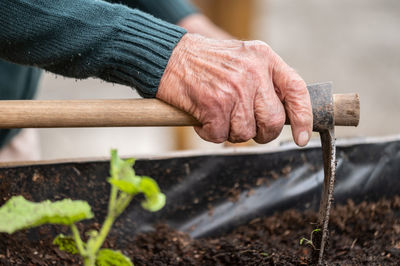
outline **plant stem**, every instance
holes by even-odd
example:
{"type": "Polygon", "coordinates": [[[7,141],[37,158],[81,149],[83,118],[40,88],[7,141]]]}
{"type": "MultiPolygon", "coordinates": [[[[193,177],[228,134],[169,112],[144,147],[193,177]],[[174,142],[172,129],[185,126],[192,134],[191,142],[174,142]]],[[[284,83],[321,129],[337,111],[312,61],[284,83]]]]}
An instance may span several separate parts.
{"type": "Polygon", "coordinates": [[[106,218],[102,226],[98,235],[96,236],[94,244],[90,247],[89,253],[96,254],[99,249],[102,245],[110,230],[112,225],[116,218],[115,212],[117,201],[118,192],[118,188],[112,185],[111,184],[111,189],[109,202],[108,211],[106,218]]]}
{"type": "Polygon", "coordinates": [[[95,264],[96,253],[91,252],[85,249],[83,243],[82,238],[81,240],[80,234],[75,224],[72,224],[70,227],[73,234],[73,236],[79,252],[82,257],[83,257],[85,266],[94,266],[95,264]]]}
{"type": "MultiPolygon", "coordinates": [[[[128,195],[125,193],[120,193],[120,195],[118,198],[114,198],[114,202],[113,205],[109,205],[113,208],[109,209],[108,213],[94,244],[92,248],[92,251],[96,254],[104,242],[114,222],[120,214],[124,211],[131,201],[133,197],[134,196],[128,195]]],[[[118,189],[116,189],[116,192],[118,192],[118,189]]]]}
{"type": "Polygon", "coordinates": [[[111,185],[110,200],[109,198],[108,214],[110,214],[115,208],[115,206],[117,198],[118,192],[118,188],[113,185],[111,185]]]}
{"type": "Polygon", "coordinates": [[[95,259],[91,256],[87,257],[84,257],[84,265],[87,266],[95,266],[95,259]]]}
{"type": "Polygon", "coordinates": [[[108,213],[106,218],[98,235],[92,249],[92,252],[96,254],[98,250],[99,250],[106,238],[116,218],[114,215],[114,211],[110,212],[112,213],[108,213]]]}
{"type": "Polygon", "coordinates": [[[79,252],[83,257],[86,256],[86,251],[83,245],[83,243],[80,236],[79,232],[75,224],[72,224],[70,227],[73,234],[74,239],[77,246],[79,252]]]}
{"type": "Polygon", "coordinates": [[[118,199],[116,203],[115,210],[115,216],[118,217],[127,207],[130,203],[133,198],[133,196],[126,193],[121,193],[119,198],[118,199]]]}

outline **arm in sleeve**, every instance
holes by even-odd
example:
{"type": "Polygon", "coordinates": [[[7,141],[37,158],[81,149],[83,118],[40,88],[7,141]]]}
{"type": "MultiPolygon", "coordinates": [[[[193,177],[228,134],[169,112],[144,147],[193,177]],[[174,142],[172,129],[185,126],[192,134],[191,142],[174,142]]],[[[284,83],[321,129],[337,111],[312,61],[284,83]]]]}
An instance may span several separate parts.
{"type": "Polygon", "coordinates": [[[137,8],[154,16],[161,19],[171,23],[176,24],[181,20],[189,15],[197,12],[194,6],[187,0],[112,0],[112,2],[124,4],[128,6],[133,8],[137,8]]]}
{"type": "Polygon", "coordinates": [[[159,83],[173,49],[186,32],[182,28],[155,18],[143,12],[121,5],[95,0],[0,0],[0,57],[9,61],[20,64],[36,66],[61,75],[77,78],[97,77],[108,81],[135,87],[143,97],[154,97],[157,91],[159,83]]]}

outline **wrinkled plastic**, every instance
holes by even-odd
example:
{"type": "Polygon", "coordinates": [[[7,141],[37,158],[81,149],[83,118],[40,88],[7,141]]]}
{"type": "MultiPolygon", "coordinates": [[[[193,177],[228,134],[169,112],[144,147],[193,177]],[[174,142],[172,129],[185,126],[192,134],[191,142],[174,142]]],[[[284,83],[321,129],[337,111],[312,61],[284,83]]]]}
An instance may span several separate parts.
{"type": "MultiPolygon", "coordinates": [[[[126,236],[142,231],[151,230],[154,224],[164,222],[177,229],[189,233],[195,238],[220,234],[228,231],[255,218],[264,216],[291,208],[302,210],[319,208],[323,177],[321,147],[314,147],[301,149],[284,147],[276,151],[260,153],[259,150],[223,155],[207,155],[176,157],[161,159],[141,159],[136,162],[135,169],[138,175],[148,175],[156,179],[168,199],[165,208],[155,214],[142,210],[139,205],[140,199],[129,207],[116,224],[113,233],[119,236],[119,244],[123,244],[126,236]]],[[[108,162],[80,162],[5,168],[0,168],[0,184],[1,204],[12,195],[24,194],[34,200],[55,199],[66,197],[87,200],[93,206],[97,221],[101,222],[105,214],[110,186],[105,181],[108,175],[108,162]]],[[[354,144],[338,145],[337,152],[337,173],[334,197],[334,204],[343,203],[350,198],[357,202],[365,200],[370,201],[400,194],[400,138],[387,141],[362,142],[354,144]]]]}
{"type": "MultiPolygon", "coordinates": [[[[165,219],[172,226],[182,231],[189,232],[194,238],[219,234],[258,217],[267,215],[290,208],[318,210],[322,191],[323,174],[321,148],[315,148],[280,151],[272,153],[223,156],[209,156],[193,158],[179,158],[175,163],[188,170],[187,174],[183,176],[182,182],[169,184],[166,191],[169,207],[160,215],[159,219],[165,219]]],[[[400,141],[344,146],[339,146],[337,150],[337,176],[334,197],[334,203],[344,203],[350,198],[357,202],[364,200],[374,200],[399,194],[400,190],[400,141]]],[[[152,217],[141,217],[144,221],[142,228],[151,223],[152,217]]]]}

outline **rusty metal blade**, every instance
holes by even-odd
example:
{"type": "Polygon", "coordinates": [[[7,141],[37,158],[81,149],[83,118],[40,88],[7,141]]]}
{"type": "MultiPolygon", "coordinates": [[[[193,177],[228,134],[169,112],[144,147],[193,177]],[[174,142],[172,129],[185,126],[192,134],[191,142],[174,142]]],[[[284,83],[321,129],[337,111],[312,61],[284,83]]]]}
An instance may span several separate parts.
{"type": "Polygon", "coordinates": [[[322,265],[323,261],[323,256],[326,245],[328,238],[328,227],[331,205],[333,198],[334,185],[336,170],[336,150],[335,141],[334,126],[331,129],[320,132],[321,141],[323,154],[324,174],[324,179],[323,190],[321,198],[320,205],[318,220],[318,228],[322,229],[314,236],[315,246],[320,248],[315,251],[313,255],[313,260],[315,264],[316,261],[318,265],[322,265]]]}

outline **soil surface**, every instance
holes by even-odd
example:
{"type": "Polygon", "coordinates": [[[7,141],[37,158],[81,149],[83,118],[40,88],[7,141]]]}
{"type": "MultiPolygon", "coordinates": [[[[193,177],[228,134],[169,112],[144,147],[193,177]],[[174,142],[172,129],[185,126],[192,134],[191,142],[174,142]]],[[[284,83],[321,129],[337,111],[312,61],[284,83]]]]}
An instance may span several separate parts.
{"type": "MultiPolygon", "coordinates": [[[[174,230],[165,225],[159,225],[154,232],[138,235],[132,245],[121,251],[133,259],[134,265],[302,265],[307,264],[312,250],[312,246],[299,246],[299,240],[303,237],[310,238],[310,233],[314,228],[312,222],[317,220],[317,214],[313,212],[299,212],[292,209],[269,217],[253,219],[249,224],[237,228],[232,232],[218,238],[192,240],[188,235],[174,230]]],[[[390,199],[372,203],[363,202],[359,204],[349,201],[344,206],[337,206],[331,211],[330,228],[330,239],[326,253],[327,265],[400,265],[400,196],[390,199]]],[[[34,234],[30,231],[23,231],[12,235],[0,234],[0,265],[77,265],[82,264],[78,256],[68,254],[59,250],[51,244],[52,240],[46,237],[46,231],[50,227],[42,227],[42,233],[34,234]]],[[[111,239],[104,245],[110,248],[114,247],[114,243],[111,239]]]]}

